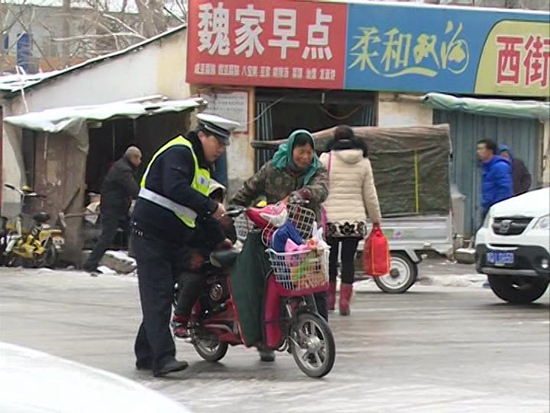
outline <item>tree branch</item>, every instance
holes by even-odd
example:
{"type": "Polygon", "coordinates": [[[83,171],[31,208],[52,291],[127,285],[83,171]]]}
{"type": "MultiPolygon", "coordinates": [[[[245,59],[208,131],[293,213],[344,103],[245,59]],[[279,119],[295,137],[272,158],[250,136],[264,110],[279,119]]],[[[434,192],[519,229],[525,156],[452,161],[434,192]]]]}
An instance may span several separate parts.
{"type": "Polygon", "coordinates": [[[119,33],[97,34],[89,34],[72,36],[67,38],[53,38],[52,41],[57,42],[69,42],[79,40],[104,39],[107,38],[116,37],[114,38],[121,37],[131,37],[141,39],[144,37],[140,35],[133,33],[127,33],[121,32],[119,33]]]}

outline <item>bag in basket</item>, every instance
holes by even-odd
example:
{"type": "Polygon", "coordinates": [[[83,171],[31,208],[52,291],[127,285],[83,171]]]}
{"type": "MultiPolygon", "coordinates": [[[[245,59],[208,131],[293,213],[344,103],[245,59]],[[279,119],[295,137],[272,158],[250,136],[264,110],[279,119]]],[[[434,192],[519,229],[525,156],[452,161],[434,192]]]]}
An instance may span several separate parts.
{"type": "Polygon", "coordinates": [[[388,242],[380,226],[375,225],[367,238],[366,237],[363,253],[363,268],[365,273],[370,276],[383,276],[389,274],[391,268],[390,263],[391,259],[388,242]]]}

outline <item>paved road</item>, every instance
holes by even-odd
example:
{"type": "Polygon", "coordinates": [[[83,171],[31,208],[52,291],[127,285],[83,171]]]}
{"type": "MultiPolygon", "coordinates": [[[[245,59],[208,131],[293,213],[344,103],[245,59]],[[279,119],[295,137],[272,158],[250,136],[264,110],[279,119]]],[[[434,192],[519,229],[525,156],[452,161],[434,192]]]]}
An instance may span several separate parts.
{"type": "Polygon", "coordinates": [[[513,307],[502,304],[487,290],[474,286],[467,288],[447,288],[416,286],[406,295],[390,296],[373,290],[356,296],[352,316],[348,318],[332,317],[331,324],[337,338],[338,358],[333,372],[324,380],[309,379],[300,372],[289,355],[281,355],[274,365],[261,365],[254,350],[231,348],[223,364],[211,365],[200,361],[190,346],[184,343],[178,345],[179,355],[191,361],[191,367],[179,377],[171,379],[155,379],[133,370],[132,344],[139,313],[135,278],[107,276],[96,278],[76,274],[0,270],[0,340],[27,346],[114,372],[141,382],[187,404],[197,412],[349,412],[514,412],[549,412],[549,299],[547,294],[539,304],[526,307],[513,307]]]}

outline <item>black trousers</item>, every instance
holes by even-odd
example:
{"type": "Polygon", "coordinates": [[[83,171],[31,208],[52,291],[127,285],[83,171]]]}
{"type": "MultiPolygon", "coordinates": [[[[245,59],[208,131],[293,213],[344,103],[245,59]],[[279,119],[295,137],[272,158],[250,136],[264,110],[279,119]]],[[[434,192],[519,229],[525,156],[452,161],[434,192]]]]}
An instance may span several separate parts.
{"type": "Polygon", "coordinates": [[[183,317],[190,317],[193,308],[206,284],[206,274],[187,271],[179,276],[179,293],[175,310],[175,315],[183,317]]]}
{"type": "Polygon", "coordinates": [[[101,228],[102,226],[101,234],[90,255],[84,265],[84,269],[89,271],[96,269],[105,253],[111,246],[116,236],[118,229],[121,228],[128,232],[129,226],[129,219],[127,215],[113,214],[101,214],[101,228]]]}
{"type": "Polygon", "coordinates": [[[328,238],[327,242],[331,248],[329,260],[329,274],[331,282],[336,282],[338,271],[338,263],[340,248],[341,245],[341,277],[342,283],[349,284],[353,284],[355,277],[355,257],[360,238],[343,237],[341,238],[328,238]]]}
{"type": "Polygon", "coordinates": [[[319,315],[325,319],[327,321],[328,321],[329,313],[328,298],[328,294],[327,292],[324,292],[320,293],[314,294],[314,297],[319,315]]]}
{"type": "Polygon", "coordinates": [[[170,322],[174,290],[174,286],[183,269],[181,263],[186,248],[177,244],[150,237],[136,229],[133,234],[133,245],[137,263],[138,277],[143,320],[139,328],[135,343],[135,355],[139,364],[151,364],[154,371],[164,365],[175,357],[175,347],[170,328],[170,322]]]}

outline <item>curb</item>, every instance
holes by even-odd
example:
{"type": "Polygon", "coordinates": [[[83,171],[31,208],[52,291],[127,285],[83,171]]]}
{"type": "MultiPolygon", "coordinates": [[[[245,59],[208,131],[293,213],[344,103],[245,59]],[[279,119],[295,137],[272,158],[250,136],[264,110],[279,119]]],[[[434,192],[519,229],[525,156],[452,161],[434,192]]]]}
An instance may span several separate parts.
{"type": "MultiPolygon", "coordinates": [[[[487,281],[487,276],[480,274],[468,274],[466,275],[449,275],[427,276],[419,276],[419,277],[415,285],[439,287],[460,287],[481,288],[483,284],[487,281]]],[[[378,288],[372,279],[365,279],[367,280],[356,281],[354,285],[354,291],[360,294],[379,290],[378,288]]],[[[338,279],[337,290],[339,292],[340,282],[338,279]]]]}

